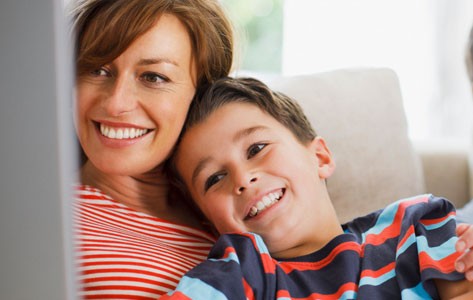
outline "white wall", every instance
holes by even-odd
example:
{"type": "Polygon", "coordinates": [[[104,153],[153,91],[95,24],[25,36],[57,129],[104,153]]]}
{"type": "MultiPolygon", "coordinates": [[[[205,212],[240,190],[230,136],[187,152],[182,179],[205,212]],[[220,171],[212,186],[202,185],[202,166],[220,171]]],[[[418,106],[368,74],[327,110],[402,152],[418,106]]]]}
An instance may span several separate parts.
{"type": "Polygon", "coordinates": [[[473,102],[464,64],[464,51],[469,29],[473,24],[473,1],[469,0],[330,0],[285,0],[284,22],[283,73],[287,75],[316,72],[333,69],[351,67],[389,67],[395,70],[400,79],[406,113],[408,118],[410,135],[414,138],[437,138],[442,137],[469,138],[473,111],[473,102]]]}

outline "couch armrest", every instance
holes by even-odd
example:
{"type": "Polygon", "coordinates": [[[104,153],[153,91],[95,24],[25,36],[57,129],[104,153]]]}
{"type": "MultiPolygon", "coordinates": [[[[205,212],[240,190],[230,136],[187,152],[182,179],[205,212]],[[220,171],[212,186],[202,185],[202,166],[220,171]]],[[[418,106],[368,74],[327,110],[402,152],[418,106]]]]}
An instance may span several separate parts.
{"type": "Polygon", "coordinates": [[[463,207],[470,198],[470,180],[468,156],[469,145],[466,141],[450,140],[431,140],[427,141],[423,140],[419,140],[413,141],[414,148],[419,155],[421,159],[424,175],[425,184],[427,193],[431,193],[435,195],[444,197],[451,201],[457,208],[463,207]]]}

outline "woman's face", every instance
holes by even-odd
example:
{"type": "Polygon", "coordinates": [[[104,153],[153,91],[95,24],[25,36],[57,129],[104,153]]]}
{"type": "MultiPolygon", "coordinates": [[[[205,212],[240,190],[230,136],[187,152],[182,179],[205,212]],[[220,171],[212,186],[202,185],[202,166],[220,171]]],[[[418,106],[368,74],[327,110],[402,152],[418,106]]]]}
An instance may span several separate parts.
{"type": "Polygon", "coordinates": [[[120,175],[138,175],[149,171],[164,161],[172,149],[183,125],[188,109],[196,89],[196,70],[190,38],[184,25],[174,16],[164,14],[153,27],[131,44],[129,48],[113,61],[78,78],[77,89],[77,111],[75,117],[76,127],[81,145],[90,161],[102,172],[120,175]]]}

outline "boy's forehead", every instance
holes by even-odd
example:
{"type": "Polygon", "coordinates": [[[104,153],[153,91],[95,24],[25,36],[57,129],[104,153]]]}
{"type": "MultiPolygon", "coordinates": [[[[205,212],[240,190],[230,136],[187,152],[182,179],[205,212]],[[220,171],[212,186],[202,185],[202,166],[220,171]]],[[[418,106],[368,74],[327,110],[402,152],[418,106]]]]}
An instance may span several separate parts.
{"type": "Polygon", "coordinates": [[[209,122],[221,122],[223,118],[230,118],[228,117],[236,118],[242,120],[246,118],[256,120],[262,114],[270,116],[267,112],[263,110],[260,106],[255,103],[235,100],[236,101],[219,104],[217,105],[219,106],[208,108],[207,112],[206,110],[199,112],[204,117],[201,117],[197,124],[209,122]]]}
{"type": "MultiPolygon", "coordinates": [[[[278,122],[260,109],[257,105],[239,102],[240,103],[228,103],[216,109],[204,119],[200,122],[190,127],[184,134],[177,150],[177,160],[181,162],[186,161],[186,163],[177,164],[182,169],[188,169],[198,165],[199,161],[209,163],[216,157],[225,156],[228,150],[232,147],[240,144],[245,138],[271,129],[273,125],[267,122],[278,122]]],[[[198,167],[200,170],[204,167],[198,167]]]]}
{"type": "MultiPolygon", "coordinates": [[[[251,134],[255,132],[270,127],[266,125],[268,120],[264,116],[274,119],[274,118],[261,109],[258,105],[252,103],[242,102],[229,102],[231,103],[226,103],[214,109],[197,123],[191,126],[184,135],[184,138],[190,135],[200,134],[203,139],[215,134],[219,134],[223,137],[233,136],[232,141],[235,141],[251,134]]],[[[200,139],[194,140],[194,142],[198,142],[200,139]]],[[[276,120],[271,120],[276,122],[276,120]]]]}

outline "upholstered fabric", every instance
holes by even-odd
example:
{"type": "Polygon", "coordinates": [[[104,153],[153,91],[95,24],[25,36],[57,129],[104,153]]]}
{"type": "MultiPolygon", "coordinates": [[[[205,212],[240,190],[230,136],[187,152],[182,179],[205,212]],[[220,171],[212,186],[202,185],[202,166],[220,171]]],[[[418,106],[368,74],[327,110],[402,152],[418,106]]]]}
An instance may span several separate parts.
{"type": "Polygon", "coordinates": [[[324,137],[335,158],[337,166],[335,173],[328,181],[328,189],[342,223],[352,218],[379,209],[396,200],[425,192],[425,187],[421,163],[408,137],[407,126],[398,79],[394,71],[383,68],[364,68],[337,70],[318,74],[271,78],[265,81],[274,89],[283,92],[296,99],[301,105],[319,135],[324,137]]]}
{"type": "Polygon", "coordinates": [[[424,176],[426,188],[429,193],[447,198],[455,205],[457,209],[463,207],[470,198],[470,175],[468,156],[465,150],[468,149],[468,143],[455,140],[440,139],[438,140],[430,140],[414,141],[414,148],[421,158],[424,171],[424,176]]]}

